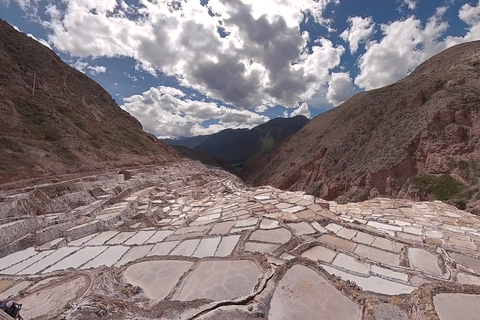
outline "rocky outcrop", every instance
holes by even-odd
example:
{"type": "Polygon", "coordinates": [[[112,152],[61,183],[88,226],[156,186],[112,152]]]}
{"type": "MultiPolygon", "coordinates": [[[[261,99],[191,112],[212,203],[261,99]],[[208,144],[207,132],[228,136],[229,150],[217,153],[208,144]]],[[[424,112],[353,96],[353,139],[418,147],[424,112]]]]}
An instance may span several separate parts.
{"type": "Polygon", "coordinates": [[[151,164],[177,160],[178,156],[175,151],[152,135],[145,133],[137,120],[119,107],[109,94],[99,85],[84,74],[72,68],[60,60],[55,53],[26,35],[19,32],[5,22],[0,20],[0,179],[2,183],[47,176],[89,172],[119,167],[151,164]]]}
{"type": "Polygon", "coordinates": [[[450,201],[460,207],[476,212],[480,166],[480,93],[478,89],[480,82],[480,42],[473,42],[453,47],[435,56],[421,65],[410,75],[397,83],[378,89],[356,95],[340,106],[316,117],[306,126],[273,152],[247,164],[245,180],[255,185],[268,184],[291,190],[301,190],[330,200],[347,201],[365,200],[378,195],[409,197],[419,200],[436,199],[450,201]]]}

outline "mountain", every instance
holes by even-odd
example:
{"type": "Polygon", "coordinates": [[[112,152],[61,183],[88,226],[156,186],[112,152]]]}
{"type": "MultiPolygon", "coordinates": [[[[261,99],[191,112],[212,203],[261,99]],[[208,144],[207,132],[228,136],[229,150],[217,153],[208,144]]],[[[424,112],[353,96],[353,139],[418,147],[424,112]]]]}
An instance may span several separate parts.
{"type": "Polygon", "coordinates": [[[237,139],[230,145],[229,155],[230,153],[232,158],[236,158],[242,163],[250,159],[255,156],[272,151],[286,139],[304,127],[309,121],[305,116],[296,116],[291,118],[276,118],[258,126],[253,128],[237,139]]]}
{"type": "Polygon", "coordinates": [[[198,145],[208,138],[211,135],[198,135],[200,136],[188,137],[181,137],[177,139],[162,139],[162,141],[172,146],[180,146],[187,147],[191,149],[195,149],[198,145]]]}
{"type": "Polygon", "coordinates": [[[289,190],[302,190],[328,200],[347,201],[358,201],[381,195],[393,197],[408,197],[420,200],[437,199],[449,202],[479,214],[480,138],[480,42],[476,41],[449,48],[420,65],[413,73],[397,83],[376,90],[360,93],[338,107],[314,118],[306,126],[271,153],[248,163],[245,172],[246,181],[255,185],[266,184],[289,190]]]}
{"type": "Polygon", "coordinates": [[[2,183],[51,175],[87,172],[112,168],[158,163],[178,159],[178,154],[169,146],[143,131],[140,123],[126,111],[122,110],[102,87],[82,73],[62,62],[54,52],[24,34],[17,31],[7,23],[0,19],[0,179],[2,183]]]}
{"type": "Polygon", "coordinates": [[[251,129],[227,129],[211,135],[191,137],[174,140],[162,140],[172,145],[186,146],[218,158],[229,162],[237,167],[242,167],[245,162],[253,157],[266,152],[270,152],[284,140],[305,126],[309,120],[303,116],[297,116],[290,118],[276,118],[251,129]]]}
{"type": "Polygon", "coordinates": [[[236,148],[232,143],[240,138],[250,130],[246,129],[226,129],[214,134],[210,135],[204,140],[195,147],[195,149],[214,156],[225,160],[231,162],[238,160],[236,154],[232,153],[232,149],[236,148]]]}

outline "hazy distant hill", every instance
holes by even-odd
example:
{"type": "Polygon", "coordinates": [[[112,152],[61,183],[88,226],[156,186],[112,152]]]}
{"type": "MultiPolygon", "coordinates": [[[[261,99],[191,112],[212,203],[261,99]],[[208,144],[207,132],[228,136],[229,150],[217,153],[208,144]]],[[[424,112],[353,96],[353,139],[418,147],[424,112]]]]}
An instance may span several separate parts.
{"type": "Polygon", "coordinates": [[[270,184],[283,189],[302,190],[326,199],[336,199],[340,201],[365,199],[380,195],[421,199],[438,199],[454,203],[460,207],[468,206],[469,210],[479,213],[480,141],[480,41],[453,47],[435,56],[418,67],[411,75],[396,83],[385,87],[356,95],[339,107],[318,116],[274,151],[250,162],[245,170],[245,179],[256,185],[270,184]]]}
{"type": "Polygon", "coordinates": [[[269,152],[279,145],[280,143],[307,124],[309,120],[303,116],[297,116],[292,118],[276,118],[249,130],[250,129],[227,129],[211,135],[205,136],[200,136],[175,140],[163,140],[173,145],[192,146],[191,148],[201,151],[227,161],[240,168],[246,161],[254,156],[265,152],[269,152]]]}
{"type": "Polygon", "coordinates": [[[234,172],[234,169],[231,164],[227,161],[214,156],[208,154],[199,150],[192,149],[184,146],[173,145],[172,147],[183,157],[199,161],[209,166],[220,167],[230,172],[234,172]]]}
{"type": "Polygon", "coordinates": [[[209,137],[209,135],[199,135],[201,136],[196,136],[187,138],[185,137],[181,137],[177,139],[162,139],[164,142],[170,145],[175,146],[182,146],[194,149],[201,143],[209,137]]]}
{"type": "Polygon", "coordinates": [[[238,156],[237,148],[238,146],[235,142],[242,138],[245,134],[250,131],[247,129],[227,129],[211,135],[208,137],[198,145],[194,148],[196,149],[215,156],[230,162],[239,161],[238,156]]]}
{"type": "Polygon", "coordinates": [[[102,87],[82,73],[62,62],[54,52],[24,34],[17,31],[7,23],[0,19],[0,179],[2,183],[28,178],[69,173],[87,172],[100,169],[177,160],[179,155],[169,146],[143,131],[140,123],[126,111],[122,110],[102,87]],[[32,90],[35,76],[35,91],[34,96],[32,90]]]}

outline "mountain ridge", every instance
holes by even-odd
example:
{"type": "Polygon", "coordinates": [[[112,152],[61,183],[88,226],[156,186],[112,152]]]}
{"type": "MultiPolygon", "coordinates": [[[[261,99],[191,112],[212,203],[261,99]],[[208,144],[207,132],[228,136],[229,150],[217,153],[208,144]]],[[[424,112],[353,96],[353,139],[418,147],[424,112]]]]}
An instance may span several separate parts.
{"type": "Polygon", "coordinates": [[[238,169],[242,167],[244,163],[253,157],[266,152],[270,152],[278,146],[283,141],[306,125],[309,121],[305,116],[296,116],[291,118],[283,118],[281,117],[272,119],[251,129],[226,129],[211,135],[198,136],[176,140],[168,139],[162,140],[173,145],[178,145],[188,147],[202,152],[229,162],[238,169]]]}
{"type": "Polygon", "coordinates": [[[0,20],[0,178],[2,183],[45,176],[93,171],[128,166],[143,165],[175,160],[180,158],[175,151],[152,135],[143,131],[140,122],[119,107],[107,92],[98,84],[84,74],[62,62],[54,52],[26,35],[17,31],[5,21],[0,20]]]}
{"type": "Polygon", "coordinates": [[[443,179],[462,188],[458,193],[439,199],[452,201],[461,207],[466,206],[473,210],[478,206],[478,182],[474,179],[478,174],[477,161],[480,157],[480,124],[479,120],[480,96],[477,88],[480,83],[480,41],[452,47],[424,62],[410,75],[396,83],[382,88],[358,94],[341,105],[314,118],[301,130],[292,136],[273,152],[247,164],[244,178],[253,185],[267,184],[290,190],[301,190],[329,200],[346,201],[364,200],[380,195],[407,197],[419,200],[433,199],[436,189],[441,187],[443,179]]]}

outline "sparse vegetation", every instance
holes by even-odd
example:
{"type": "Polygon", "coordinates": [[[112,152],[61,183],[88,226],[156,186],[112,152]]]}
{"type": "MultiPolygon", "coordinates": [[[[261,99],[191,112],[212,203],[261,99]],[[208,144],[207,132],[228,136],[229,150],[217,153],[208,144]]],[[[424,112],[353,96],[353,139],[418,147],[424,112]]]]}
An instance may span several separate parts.
{"type": "Polygon", "coordinates": [[[421,176],[413,178],[413,185],[421,191],[429,194],[433,194],[434,197],[439,200],[444,201],[463,196],[463,193],[468,190],[465,185],[448,174],[445,174],[440,176],[426,175],[421,176]]]}
{"type": "Polygon", "coordinates": [[[476,68],[479,67],[480,67],[480,61],[478,60],[474,61],[470,63],[471,66],[476,68]]]}
{"type": "Polygon", "coordinates": [[[44,131],[44,136],[45,140],[50,141],[57,141],[61,139],[60,135],[54,131],[46,129],[44,131]]]}
{"type": "Polygon", "coordinates": [[[469,183],[472,184],[477,184],[479,175],[480,175],[480,160],[477,160],[473,159],[468,161],[462,160],[461,160],[457,163],[457,167],[459,170],[459,175],[469,183]]]}
{"type": "Polygon", "coordinates": [[[150,137],[141,131],[141,127],[137,120],[116,105],[111,96],[87,76],[63,63],[54,53],[25,35],[17,32],[4,21],[0,21],[0,48],[2,52],[2,61],[0,65],[0,82],[2,89],[4,103],[0,105],[0,113],[4,116],[0,121],[0,178],[2,182],[13,181],[20,178],[33,178],[44,175],[65,173],[102,168],[114,165],[146,163],[154,160],[150,155],[159,155],[154,159],[175,159],[178,155],[157,141],[155,137],[150,137]],[[32,91],[34,75],[36,80],[34,96],[32,91]]]}
{"type": "Polygon", "coordinates": [[[67,147],[63,146],[59,146],[54,149],[54,153],[58,155],[65,163],[70,164],[71,164],[77,161],[78,160],[77,158],[67,147]]]}
{"type": "Polygon", "coordinates": [[[18,143],[11,139],[7,137],[0,136],[0,148],[8,149],[12,151],[17,152],[23,153],[24,151],[23,149],[18,143]]]}

